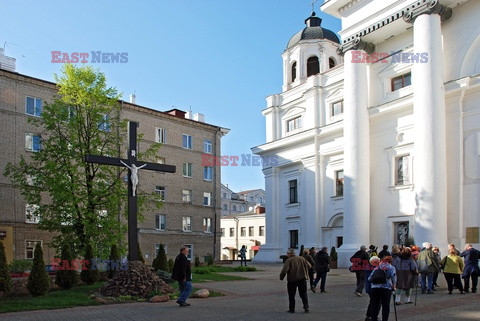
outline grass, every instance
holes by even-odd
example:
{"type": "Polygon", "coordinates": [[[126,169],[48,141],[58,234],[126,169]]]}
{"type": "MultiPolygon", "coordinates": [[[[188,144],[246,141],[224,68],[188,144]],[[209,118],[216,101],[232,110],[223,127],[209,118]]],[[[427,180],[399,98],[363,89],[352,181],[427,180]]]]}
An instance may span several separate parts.
{"type": "Polygon", "coordinates": [[[97,282],[96,284],[90,285],[77,286],[69,290],[57,290],[49,292],[46,296],[33,297],[29,296],[6,297],[0,300],[0,313],[48,309],[68,308],[69,307],[95,305],[100,304],[90,298],[90,294],[94,292],[104,285],[104,282],[97,282]]]}

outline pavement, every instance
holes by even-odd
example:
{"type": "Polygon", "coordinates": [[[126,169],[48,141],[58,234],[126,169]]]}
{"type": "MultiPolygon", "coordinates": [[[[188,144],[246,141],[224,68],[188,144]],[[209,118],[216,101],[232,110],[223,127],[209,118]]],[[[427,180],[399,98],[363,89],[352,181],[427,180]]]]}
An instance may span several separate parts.
{"type": "MultiPolygon", "coordinates": [[[[353,294],[356,282],[354,274],[345,269],[333,269],[327,276],[326,293],[313,293],[308,289],[310,313],[303,313],[301,300],[297,293],[296,313],[292,314],[286,312],[288,308],[288,298],[286,288],[286,281],[279,281],[279,273],[282,267],[282,263],[264,264],[251,263],[260,271],[256,272],[237,272],[232,274],[246,277],[251,280],[220,282],[194,283],[195,287],[223,292],[226,296],[201,299],[189,299],[190,307],[181,307],[173,300],[163,303],[126,303],[52,310],[45,310],[0,314],[0,320],[13,320],[17,321],[28,320],[124,320],[172,320],[191,321],[206,320],[210,321],[221,320],[247,321],[264,320],[350,320],[359,321],[364,320],[369,298],[365,293],[361,298],[353,294]]],[[[432,295],[418,293],[416,306],[412,304],[396,306],[398,320],[480,320],[480,294],[468,294],[460,295],[457,289],[452,295],[448,295],[444,278],[440,274],[439,279],[440,288],[432,295]]],[[[389,320],[396,320],[392,303],[389,320]]]]}

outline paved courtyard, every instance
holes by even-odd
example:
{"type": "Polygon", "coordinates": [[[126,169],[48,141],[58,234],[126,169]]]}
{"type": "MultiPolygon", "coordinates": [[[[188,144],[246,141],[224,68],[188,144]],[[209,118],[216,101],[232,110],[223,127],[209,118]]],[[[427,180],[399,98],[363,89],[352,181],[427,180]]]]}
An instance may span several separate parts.
{"type": "MultiPolygon", "coordinates": [[[[204,299],[189,299],[191,307],[181,308],[173,301],[162,303],[136,303],[83,307],[55,310],[48,310],[0,314],[0,320],[117,320],[196,320],[301,320],[364,320],[369,296],[357,297],[353,293],[356,276],[345,269],[331,270],[327,280],[327,293],[308,293],[310,308],[310,314],[303,313],[301,301],[297,294],[297,312],[293,314],[286,313],[288,302],[286,290],[286,281],[280,281],[278,276],[283,264],[278,264],[253,264],[260,272],[234,273],[253,279],[246,281],[216,282],[193,284],[197,287],[223,292],[226,296],[204,299]]],[[[417,305],[397,305],[398,320],[480,320],[480,294],[469,294],[461,295],[457,292],[452,295],[447,294],[445,281],[442,274],[439,278],[440,289],[433,295],[418,294],[417,305]]],[[[390,320],[396,320],[392,304],[390,320]]]]}

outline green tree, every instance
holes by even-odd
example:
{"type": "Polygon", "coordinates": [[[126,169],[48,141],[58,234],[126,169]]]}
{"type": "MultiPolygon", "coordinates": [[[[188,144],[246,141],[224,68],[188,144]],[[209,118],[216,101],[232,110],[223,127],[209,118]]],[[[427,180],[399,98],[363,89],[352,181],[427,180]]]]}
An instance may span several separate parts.
{"type": "Polygon", "coordinates": [[[40,296],[44,295],[49,291],[50,287],[50,279],[45,267],[42,248],[39,241],[36,245],[35,249],[32,269],[27,282],[27,288],[32,296],[40,296]]]}
{"type": "MultiPolygon", "coordinates": [[[[109,260],[113,262],[117,262],[120,260],[120,256],[118,250],[118,248],[116,244],[114,244],[111,246],[110,257],[109,255],[109,260]]],[[[108,272],[108,278],[111,279],[113,278],[117,270],[112,268],[112,264],[110,267],[110,269],[108,272]]]]}
{"type": "Polygon", "coordinates": [[[7,264],[5,249],[3,243],[4,242],[0,242],[0,292],[10,293],[12,291],[13,285],[9,271],[7,264]]]}
{"type": "Polygon", "coordinates": [[[338,255],[336,251],[335,247],[332,246],[330,253],[330,257],[331,261],[337,261],[338,259],[338,255]]]}
{"type": "Polygon", "coordinates": [[[56,275],[55,283],[63,289],[69,289],[73,287],[76,283],[77,279],[77,273],[72,263],[73,257],[70,249],[70,245],[64,244],[62,249],[61,256],[61,262],[62,270],[57,270],[56,275]]]}
{"type": "MultiPolygon", "coordinates": [[[[68,242],[74,245],[72,249],[74,258],[82,255],[89,240],[93,240],[98,244],[107,245],[100,248],[106,253],[95,253],[100,257],[107,257],[110,244],[120,244],[126,232],[126,226],[119,217],[122,208],[126,210],[127,186],[122,179],[126,172],[124,168],[85,162],[85,155],[90,154],[123,157],[126,151],[127,122],[120,117],[121,105],[118,101],[120,96],[116,89],[108,86],[104,74],[89,67],[77,67],[68,63],[63,67],[61,76],[54,76],[58,86],[58,96],[54,97],[53,102],[44,104],[41,117],[32,117],[27,120],[41,131],[41,150],[24,157],[21,154],[19,164],[8,163],[4,173],[20,190],[27,203],[38,205],[38,213],[41,218],[38,228],[55,233],[51,244],[60,252],[62,244],[68,242]]],[[[154,142],[146,151],[138,154],[139,159],[153,158],[160,145],[154,142]]],[[[143,219],[141,213],[148,199],[144,193],[139,193],[139,221],[143,219]]]]}
{"type": "Polygon", "coordinates": [[[94,265],[93,261],[96,260],[91,243],[87,243],[86,248],[85,255],[84,259],[89,263],[86,263],[86,270],[83,266],[80,275],[81,280],[85,283],[90,285],[95,283],[99,279],[99,275],[98,266],[94,265]]]}
{"type": "Polygon", "coordinates": [[[165,253],[165,249],[163,244],[161,244],[160,243],[158,252],[153,264],[154,271],[162,270],[163,271],[167,271],[168,269],[168,263],[167,258],[165,253]]]}

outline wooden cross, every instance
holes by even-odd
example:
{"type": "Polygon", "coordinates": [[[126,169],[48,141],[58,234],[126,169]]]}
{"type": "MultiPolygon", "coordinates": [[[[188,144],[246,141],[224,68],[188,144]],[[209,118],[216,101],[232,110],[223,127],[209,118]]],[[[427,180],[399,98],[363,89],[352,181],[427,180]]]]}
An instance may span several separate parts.
{"type": "Polygon", "coordinates": [[[129,183],[128,188],[128,252],[129,250],[128,260],[133,261],[138,261],[138,246],[137,223],[137,204],[136,187],[138,183],[138,169],[142,168],[143,169],[161,172],[176,173],[176,167],[172,165],[168,165],[155,163],[141,162],[141,163],[137,161],[137,122],[129,122],[129,141],[128,158],[126,159],[94,155],[85,155],[85,162],[108,165],[119,166],[119,167],[126,166],[129,170],[128,179],[129,183]]]}

